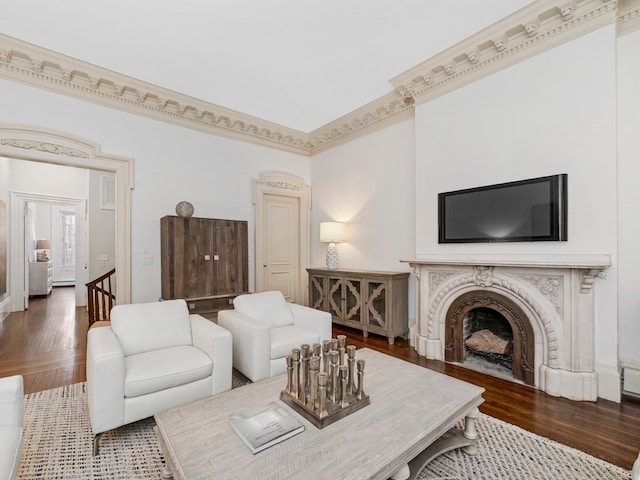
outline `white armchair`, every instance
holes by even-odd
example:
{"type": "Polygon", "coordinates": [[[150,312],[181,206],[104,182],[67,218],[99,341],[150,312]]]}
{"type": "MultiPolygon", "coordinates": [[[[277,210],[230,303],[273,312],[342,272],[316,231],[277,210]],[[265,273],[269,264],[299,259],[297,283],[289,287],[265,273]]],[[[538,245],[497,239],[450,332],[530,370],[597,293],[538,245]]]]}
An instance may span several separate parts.
{"type": "Polygon", "coordinates": [[[94,436],[94,455],[98,453],[99,439],[104,432],[151,416],[158,412],[213,395],[231,388],[232,380],[232,341],[230,333],[212,322],[198,315],[190,315],[185,300],[169,301],[115,306],[110,312],[111,325],[94,327],[89,330],[87,342],[87,385],[90,421],[94,436]]]}
{"type": "Polygon", "coordinates": [[[23,434],[24,410],[24,398],[23,377],[19,375],[15,376],[0,378],[0,479],[14,480],[17,477],[20,466],[21,450],[23,434]]]}
{"type": "Polygon", "coordinates": [[[287,302],[280,291],[271,291],[252,294],[240,295],[234,299],[234,310],[223,310],[218,313],[218,324],[231,332],[233,340],[233,366],[254,382],[286,372],[286,355],[290,353],[292,348],[305,344],[321,343],[322,340],[331,339],[332,331],[332,321],[330,313],[287,302]]]}

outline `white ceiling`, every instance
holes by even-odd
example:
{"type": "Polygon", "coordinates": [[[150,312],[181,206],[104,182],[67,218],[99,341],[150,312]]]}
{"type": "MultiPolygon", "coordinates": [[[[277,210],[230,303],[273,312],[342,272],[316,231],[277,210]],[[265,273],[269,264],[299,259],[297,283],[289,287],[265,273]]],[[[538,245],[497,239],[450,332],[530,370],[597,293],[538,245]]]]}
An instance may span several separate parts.
{"type": "Polygon", "coordinates": [[[0,32],[163,87],[289,127],[309,132],[391,91],[390,79],[528,4],[531,0],[113,0],[103,2],[84,0],[0,0],[0,32]]]}

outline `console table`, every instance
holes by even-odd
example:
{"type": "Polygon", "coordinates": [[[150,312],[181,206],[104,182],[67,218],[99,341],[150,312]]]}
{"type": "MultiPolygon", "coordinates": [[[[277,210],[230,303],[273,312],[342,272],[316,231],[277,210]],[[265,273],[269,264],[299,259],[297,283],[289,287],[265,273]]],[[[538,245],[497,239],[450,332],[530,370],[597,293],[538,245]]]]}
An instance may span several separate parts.
{"type": "Polygon", "coordinates": [[[394,343],[394,338],[408,334],[408,272],[393,272],[315,268],[308,268],[309,280],[309,306],[331,313],[334,323],[362,330],[364,337],[371,333],[387,336],[390,345],[394,343]]]}

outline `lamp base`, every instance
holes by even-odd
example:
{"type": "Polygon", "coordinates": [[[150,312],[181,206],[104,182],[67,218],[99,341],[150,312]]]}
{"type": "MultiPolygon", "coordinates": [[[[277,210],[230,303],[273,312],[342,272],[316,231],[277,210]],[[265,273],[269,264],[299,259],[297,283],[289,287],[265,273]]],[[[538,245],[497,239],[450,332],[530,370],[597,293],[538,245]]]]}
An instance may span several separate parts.
{"type": "Polygon", "coordinates": [[[327,268],[332,270],[337,268],[338,264],[338,253],[336,245],[333,241],[328,246],[326,256],[326,264],[327,268]]]}

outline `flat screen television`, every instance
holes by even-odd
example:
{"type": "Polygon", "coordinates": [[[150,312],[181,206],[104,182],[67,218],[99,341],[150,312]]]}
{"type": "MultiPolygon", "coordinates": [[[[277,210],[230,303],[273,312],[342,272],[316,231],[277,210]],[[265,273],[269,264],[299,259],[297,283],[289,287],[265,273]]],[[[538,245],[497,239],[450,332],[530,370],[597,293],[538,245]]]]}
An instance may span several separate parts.
{"type": "Polygon", "coordinates": [[[439,243],[521,242],[544,241],[567,241],[567,174],[555,175],[485,186],[442,193],[438,194],[438,215],[439,243]]]}

